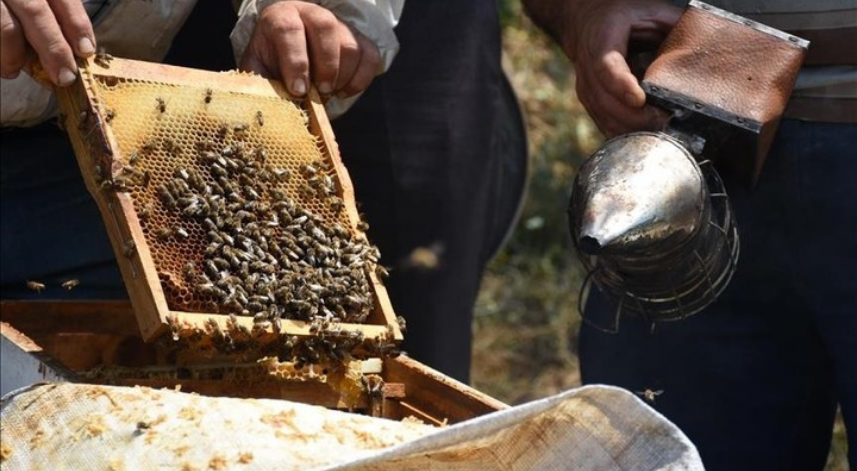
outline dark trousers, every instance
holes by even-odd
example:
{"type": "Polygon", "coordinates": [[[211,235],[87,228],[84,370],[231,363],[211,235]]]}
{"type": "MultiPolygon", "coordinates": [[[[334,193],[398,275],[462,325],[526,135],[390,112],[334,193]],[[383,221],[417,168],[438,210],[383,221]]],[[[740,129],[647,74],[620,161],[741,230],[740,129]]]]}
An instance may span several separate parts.
{"type": "MultiPolygon", "coordinates": [[[[811,471],[823,469],[830,444],[832,426],[837,403],[841,405],[849,435],[851,469],[857,467],[857,217],[857,125],[807,123],[784,120],[757,187],[751,191],[729,188],[743,245],[736,274],[721,298],[704,311],[684,321],[651,325],[640,319],[622,317],[618,334],[605,333],[585,324],[581,331],[580,352],[583,382],[617,384],[633,391],[663,390],[652,405],[675,423],[696,443],[708,471],[775,470],[811,471]]],[[[594,289],[585,310],[586,317],[602,324],[611,309],[594,289]]]]}

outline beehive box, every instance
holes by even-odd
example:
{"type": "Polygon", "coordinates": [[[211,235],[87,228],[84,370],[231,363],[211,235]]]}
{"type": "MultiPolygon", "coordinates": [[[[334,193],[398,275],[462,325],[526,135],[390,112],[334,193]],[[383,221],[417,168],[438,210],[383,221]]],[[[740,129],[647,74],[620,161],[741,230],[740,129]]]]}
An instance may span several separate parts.
{"type": "Polygon", "coordinates": [[[405,356],[366,359],[340,366],[332,365],[316,366],[313,374],[297,374],[289,363],[273,360],[233,359],[223,362],[201,362],[176,357],[172,342],[143,342],[136,325],[133,311],[128,301],[0,301],[0,349],[3,353],[3,391],[45,380],[63,380],[96,384],[178,389],[210,396],[227,397],[283,399],[391,419],[416,418],[425,423],[439,425],[456,423],[509,407],[494,399],[405,356]],[[20,379],[9,378],[17,372],[20,379]]]}
{"type": "Polygon", "coordinates": [[[170,332],[176,340],[206,342],[228,329],[236,333],[228,341],[256,347],[283,344],[282,339],[325,334],[329,338],[339,337],[348,349],[371,344],[383,350],[401,340],[402,334],[380,278],[377,250],[366,240],[349,177],[341,161],[322,103],[313,89],[305,100],[292,99],[279,83],[237,72],[217,73],[114,58],[102,54],[82,64],[81,79],[74,86],[57,91],[63,118],[88,189],[101,211],[144,339],[150,341],[170,332]]]}

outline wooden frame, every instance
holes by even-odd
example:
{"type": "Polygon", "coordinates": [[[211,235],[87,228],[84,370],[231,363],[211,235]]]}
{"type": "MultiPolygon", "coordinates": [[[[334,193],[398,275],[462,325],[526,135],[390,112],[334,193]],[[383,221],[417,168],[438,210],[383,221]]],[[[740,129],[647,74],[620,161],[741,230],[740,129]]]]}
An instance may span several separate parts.
{"type": "MultiPolygon", "coordinates": [[[[120,174],[123,164],[119,157],[120,147],[111,129],[110,120],[94,85],[94,79],[119,81],[129,79],[181,86],[199,86],[205,84],[233,93],[292,100],[280,83],[249,74],[235,73],[219,73],[129,60],[97,58],[82,62],[81,77],[73,86],[56,90],[66,129],[69,135],[87,187],[99,207],[133,306],[143,339],[150,341],[164,335],[169,329],[168,319],[173,319],[183,330],[200,332],[211,318],[223,329],[227,324],[227,315],[172,310],[169,306],[131,196],[127,192],[105,192],[91,170],[95,167],[109,169],[112,177],[120,174]],[[130,257],[128,247],[134,247],[130,257]]],[[[354,199],[353,186],[342,162],[334,136],[318,94],[312,89],[303,104],[309,117],[309,131],[319,139],[319,147],[332,164],[348,219],[356,231],[359,218],[354,199]]],[[[385,288],[375,273],[369,270],[368,276],[373,287],[374,307],[365,324],[342,324],[341,329],[360,330],[366,338],[385,337],[394,342],[402,341],[402,335],[385,288]]],[[[283,319],[278,335],[270,327],[259,334],[259,341],[272,341],[283,335],[310,336],[310,326],[307,322],[283,319]]],[[[254,328],[253,318],[238,316],[238,323],[249,330],[254,328]]]]}

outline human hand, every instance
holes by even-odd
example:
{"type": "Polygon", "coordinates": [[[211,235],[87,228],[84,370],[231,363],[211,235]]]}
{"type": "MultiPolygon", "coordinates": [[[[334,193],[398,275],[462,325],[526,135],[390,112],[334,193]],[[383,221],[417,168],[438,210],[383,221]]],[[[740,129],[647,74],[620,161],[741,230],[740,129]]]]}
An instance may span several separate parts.
{"type": "Polygon", "coordinates": [[[270,78],[282,80],[292,95],[301,96],[306,94],[310,76],[322,96],[334,94],[343,98],[359,93],[367,88],[381,68],[381,57],[376,45],[366,37],[350,28],[327,9],[314,4],[298,1],[285,1],[270,5],[261,12],[250,41],[241,59],[240,68],[250,70],[270,78]]]}
{"type": "Polygon", "coordinates": [[[54,84],[66,87],[75,81],[77,67],[74,56],[87,57],[95,53],[95,37],[90,20],[80,0],[0,0],[0,76],[5,79],[13,79],[27,66],[28,62],[36,56],[54,84]]]}
{"type": "Polygon", "coordinates": [[[562,44],[567,54],[575,64],[576,76],[576,90],[579,99],[602,132],[608,137],[633,131],[661,129],[668,118],[667,112],[653,106],[645,104],[646,96],[630,69],[627,60],[629,43],[634,42],[659,44],[679,19],[682,10],[659,0],[592,0],[577,2],[577,8],[569,8],[569,20],[562,35],[562,44]]]}

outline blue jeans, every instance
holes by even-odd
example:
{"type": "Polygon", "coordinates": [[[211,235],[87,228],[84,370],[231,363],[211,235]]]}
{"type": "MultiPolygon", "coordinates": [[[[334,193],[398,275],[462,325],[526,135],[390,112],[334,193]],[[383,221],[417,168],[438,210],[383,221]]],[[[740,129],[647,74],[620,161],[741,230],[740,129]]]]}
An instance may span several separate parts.
{"type": "MultiPolygon", "coordinates": [[[[647,389],[664,391],[654,398],[654,407],[678,425],[698,447],[708,471],[775,470],[823,470],[827,456],[837,402],[841,406],[849,435],[849,458],[852,469],[857,469],[857,125],[813,123],[783,120],[758,184],[753,190],[729,188],[740,232],[742,251],[735,276],[721,298],[699,314],[682,321],[652,325],[638,318],[622,317],[617,335],[606,333],[584,324],[580,336],[580,356],[583,382],[615,384],[637,392],[647,389]]],[[[611,308],[594,289],[585,309],[586,318],[607,326],[611,308]]]]}

